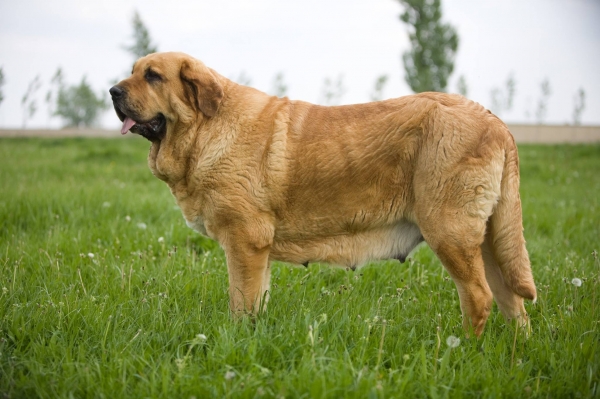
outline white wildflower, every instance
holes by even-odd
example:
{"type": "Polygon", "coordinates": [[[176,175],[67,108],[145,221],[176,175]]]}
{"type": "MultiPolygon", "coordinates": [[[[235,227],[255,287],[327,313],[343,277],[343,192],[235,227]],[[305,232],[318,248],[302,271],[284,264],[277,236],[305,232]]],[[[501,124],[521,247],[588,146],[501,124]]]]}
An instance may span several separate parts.
{"type": "Polygon", "coordinates": [[[196,337],[198,340],[203,342],[207,340],[207,336],[204,334],[197,334],[196,337]]]}
{"type": "Polygon", "coordinates": [[[126,217],[125,215],[125,219],[128,223],[129,222],[131,221],[131,218],[128,214],[126,217]]]}
{"type": "Polygon", "coordinates": [[[137,224],[137,227],[143,230],[144,230],[148,227],[147,226],[145,223],[141,222],[137,224]]]}
{"type": "Polygon", "coordinates": [[[582,280],[578,278],[573,278],[571,281],[572,284],[576,287],[581,287],[582,285],[582,280]]]}
{"type": "Polygon", "coordinates": [[[161,243],[165,242],[164,241],[164,236],[163,238],[162,236],[158,238],[158,242],[161,243]]]}
{"type": "Polygon", "coordinates": [[[460,340],[458,337],[451,335],[447,337],[446,341],[447,345],[451,348],[455,348],[459,346],[460,344],[460,340]]]}
{"type": "Polygon", "coordinates": [[[110,202],[104,202],[102,205],[102,207],[107,208],[108,208],[112,205],[111,204],[110,202]]]}
{"type": "Polygon", "coordinates": [[[233,380],[231,379],[235,378],[236,374],[234,371],[230,370],[226,372],[224,378],[227,380],[233,380]]]}
{"type": "Polygon", "coordinates": [[[177,358],[176,360],[175,358],[175,363],[179,371],[181,371],[185,368],[186,364],[186,358],[177,358]]]}
{"type": "Polygon", "coordinates": [[[87,256],[92,259],[93,259],[95,255],[92,253],[88,253],[87,256]]]}

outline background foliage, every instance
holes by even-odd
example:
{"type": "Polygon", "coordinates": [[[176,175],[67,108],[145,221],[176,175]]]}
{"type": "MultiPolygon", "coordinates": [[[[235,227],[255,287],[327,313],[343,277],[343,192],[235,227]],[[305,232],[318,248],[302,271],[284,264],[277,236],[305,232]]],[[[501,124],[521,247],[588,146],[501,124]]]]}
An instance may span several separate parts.
{"type": "Polygon", "coordinates": [[[61,117],[65,122],[65,127],[91,127],[98,119],[102,111],[108,108],[108,104],[104,95],[97,95],[87,82],[84,76],[79,84],[70,86],[61,85],[58,92],[56,106],[54,114],[61,117]]]}
{"type": "Polygon", "coordinates": [[[455,28],[449,24],[442,22],[441,0],[397,0],[406,8],[399,18],[409,27],[409,37],[411,49],[405,52],[402,57],[405,73],[405,80],[415,93],[430,91],[445,92],[449,77],[454,69],[454,60],[460,42],[455,28]]]}

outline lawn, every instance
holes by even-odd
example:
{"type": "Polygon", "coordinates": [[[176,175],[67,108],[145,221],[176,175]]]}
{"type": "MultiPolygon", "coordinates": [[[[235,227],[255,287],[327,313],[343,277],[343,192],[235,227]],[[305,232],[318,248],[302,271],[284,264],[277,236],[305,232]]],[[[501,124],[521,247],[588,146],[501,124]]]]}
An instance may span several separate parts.
{"type": "Polygon", "coordinates": [[[167,187],[151,175],[145,161],[148,145],[143,139],[1,139],[0,148],[0,398],[167,398],[246,397],[363,398],[600,397],[600,262],[592,252],[600,250],[600,146],[520,146],[521,184],[526,239],[538,288],[538,302],[525,304],[533,324],[529,339],[505,321],[495,307],[481,339],[466,339],[462,330],[458,297],[453,283],[427,245],[420,246],[406,265],[393,261],[372,263],[354,272],[314,264],[307,268],[275,263],[269,311],[254,322],[233,322],[228,313],[227,274],[223,253],[217,244],[188,229],[167,187]],[[451,348],[446,341],[453,336],[461,341],[451,348]]]}

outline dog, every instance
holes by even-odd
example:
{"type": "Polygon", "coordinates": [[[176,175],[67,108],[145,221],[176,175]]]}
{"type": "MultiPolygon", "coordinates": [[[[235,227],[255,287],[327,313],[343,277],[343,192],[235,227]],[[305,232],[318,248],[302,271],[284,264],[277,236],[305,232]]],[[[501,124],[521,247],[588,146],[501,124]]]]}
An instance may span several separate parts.
{"type": "Polygon", "coordinates": [[[328,107],[273,96],[233,82],[185,53],[153,53],[136,61],[131,76],[109,89],[117,116],[123,122],[121,133],[134,132],[152,142],[147,161],[153,174],[168,184],[189,227],[217,241],[225,250],[229,280],[230,309],[234,315],[255,314],[265,307],[269,295],[270,261],[277,260],[306,266],[310,262],[324,262],[353,269],[371,260],[398,259],[401,263],[418,244],[425,241],[439,258],[457,287],[465,330],[481,335],[495,299],[504,317],[529,327],[523,299],[536,300],[536,291],[524,238],[519,190],[519,162],[515,142],[505,123],[480,105],[458,95],[428,92],[372,103],[328,107]]]}

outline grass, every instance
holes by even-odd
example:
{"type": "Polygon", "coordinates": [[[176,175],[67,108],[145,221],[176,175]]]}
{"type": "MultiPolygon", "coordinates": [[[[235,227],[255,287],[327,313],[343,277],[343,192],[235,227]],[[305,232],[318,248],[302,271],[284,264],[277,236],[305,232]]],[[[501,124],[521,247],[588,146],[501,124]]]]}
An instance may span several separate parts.
{"type": "Polygon", "coordinates": [[[228,312],[226,264],[220,247],[187,228],[166,186],[152,176],[144,161],[148,145],[141,140],[65,139],[2,139],[0,147],[0,398],[107,398],[302,397],[306,398],[373,397],[447,398],[514,397],[600,397],[600,302],[599,281],[600,263],[591,253],[600,248],[600,146],[522,146],[520,150],[525,232],[538,288],[539,303],[526,305],[532,320],[532,335],[527,340],[494,309],[481,339],[464,339],[455,287],[428,247],[422,245],[405,266],[394,261],[373,263],[355,273],[313,264],[308,269],[282,264],[274,265],[270,309],[254,323],[231,321],[228,312]],[[452,348],[445,342],[450,335],[461,339],[458,347],[452,348]],[[574,277],[582,281],[580,288],[572,284],[574,277]]]}

